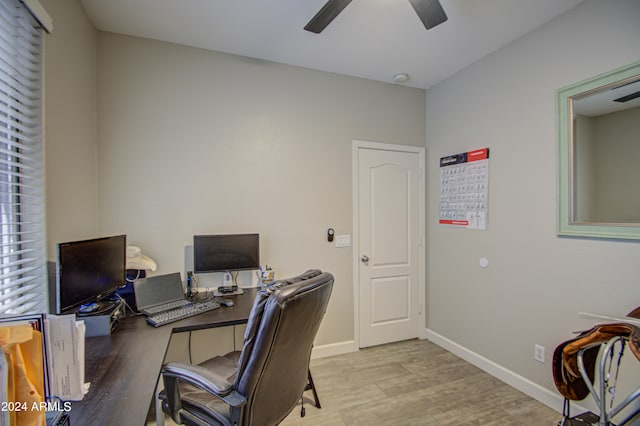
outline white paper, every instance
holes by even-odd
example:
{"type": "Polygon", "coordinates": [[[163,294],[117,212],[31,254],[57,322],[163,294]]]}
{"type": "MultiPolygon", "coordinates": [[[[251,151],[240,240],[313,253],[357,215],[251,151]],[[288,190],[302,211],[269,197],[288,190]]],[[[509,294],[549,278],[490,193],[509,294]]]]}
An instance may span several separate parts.
{"type": "Polygon", "coordinates": [[[76,321],[75,315],[66,315],[60,316],[48,315],[45,320],[47,347],[49,362],[49,373],[51,394],[63,400],[81,400],[88,390],[84,383],[85,348],[84,344],[85,334],[84,321],[76,321]]]}

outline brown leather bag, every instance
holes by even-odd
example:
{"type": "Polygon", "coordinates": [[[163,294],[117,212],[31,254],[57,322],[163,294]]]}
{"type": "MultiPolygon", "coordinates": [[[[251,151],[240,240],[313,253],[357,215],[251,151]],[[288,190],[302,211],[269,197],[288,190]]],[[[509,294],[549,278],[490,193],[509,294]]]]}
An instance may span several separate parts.
{"type": "Polygon", "coordinates": [[[609,341],[613,337],[620,336],[628,340],[630,349],[637,359],[640,360],[640,327],[627,323],[598,324],[591,329],[583,332],[575,338],[566,341],[557,346],[554,352],[552,366],[554,381],[557,389],[564,397],[570,400],[581,400],[589,395],[589,390],[579,371],[578,364],[578,352],[583,349],[583,363],[589,380],[593,383],[596,359],[602,343],[609,341]]]}

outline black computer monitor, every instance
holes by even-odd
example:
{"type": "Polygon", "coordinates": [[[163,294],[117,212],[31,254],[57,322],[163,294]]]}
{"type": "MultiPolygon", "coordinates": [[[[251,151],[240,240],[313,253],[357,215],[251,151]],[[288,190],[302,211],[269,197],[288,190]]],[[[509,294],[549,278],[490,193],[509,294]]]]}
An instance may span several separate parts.
{"type": "Polygon", "coordinates": [[[226,234],[224,235],[194,235],[193,240],[194,262],[194,273],[222,272],[259,269],[260,264],[259,253],[259,234],[226,234]]]}
{"type": "Polygon", "coordinates": [[[57,244],[56,281],[56,307],[57,313],[71,313],[81,306],[95,302],[100,305],[94,311],[99,312],[109,309],[112,304],[101,300],[125,284],[126,270],[126,235],[121,235],[62,243],[57,244]]]}

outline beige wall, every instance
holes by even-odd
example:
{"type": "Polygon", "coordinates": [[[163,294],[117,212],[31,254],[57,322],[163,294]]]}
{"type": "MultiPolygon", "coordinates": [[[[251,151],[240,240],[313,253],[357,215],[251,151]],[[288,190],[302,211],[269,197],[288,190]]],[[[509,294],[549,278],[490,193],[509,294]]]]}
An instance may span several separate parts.
{"type": "Polygon", "coordinates": [[[596,164],[596,148],[593,128],[594,126],[594,119],[586,116],[576,115],[574,122],[574,138],[580,142],[574,145],[574,165],[575,169],[574,178],[574,220],[577,222],[590,222],[595,221],[593,217],[595,210],[597,169],[596,164]]]}
{"type": "MultiPolygon", "coordinates": [[[[315,267],[335,273],[336,283],[330,305],[318,337],[317,345],[353,341],[353,307],[352,254],[350,248],[337,248],[326,241],[326,228],[333,227],[337,234],[352,234],[351,153],[353,139],[423,146],[425,139],[425,91],[143,39],[100,32],[98,38],[99,230],[106,234],[124,233],[158,263],[158,273],[185,271],[185,247],[191,246],[193,234],[260,232],[262,263],[273,266],[281,278],[315,267]]],[[[218,285],[220,276],[203,276],[200,280],[218,285]]],[[[250,277],[240,276],[245,284],[250,277]]]]}
{"type": "Polygon", "coordinates": [[[577,144],[575,144],[576,188],[576,221],[615,223],[640,223],[640,198],[635,195],[634,188],[640,180],[640,168],[636,165],[640,154],[640,106],[625,110],[593,117],[577,115],[574,122],[577,144]]]}
{"type": "Polygon", "coordinates": [[[579,317],[578,311],[625,314],[640,304],[640,242],[567,238],[556,236],[556,119],[555,98],[557,89],[638,60],[640,33],[640,3],[635,0],[617,0],[613,2],[587,0],[574,9],[462,71],[427,91],[427,228],[428,242],[427,265],[427,328],[489,361],[544,389],[554,390],[551,372],[551,355],[554,348],[574,331],[589,327],[592,323],[579,317]],[[490,147],[489,230],[475,231],[438,226],[438,159],[443,156],[486,146],[490,147]],[[534,344],[546,346],[546,362],[542,364],[534,360],[534,344]],[[482,256],[490,259],[488,269],[479,268],[478,261],[482,256]]]}
{"type": "Polygon", "coordinates": [[[55,260],[55,243],[98,236],[97,154],[96,115],[97,90],[96,81],[97,32],[89,21],[78,1],[40,0],[54,21],[54,32],[45,36],[45,156],[46,178],[48,259],[55,260]]]}
{"type": "Polygon", "coordinates": [[[640,222],[640,199],[637,195],[637,186],[640,181],[640,167],[638,167],[638,158],[640,158],[640,107],[630,109],[597,117],[594,121],[597,156],[596,212],[595,219],[608,222],[640,222]]]}

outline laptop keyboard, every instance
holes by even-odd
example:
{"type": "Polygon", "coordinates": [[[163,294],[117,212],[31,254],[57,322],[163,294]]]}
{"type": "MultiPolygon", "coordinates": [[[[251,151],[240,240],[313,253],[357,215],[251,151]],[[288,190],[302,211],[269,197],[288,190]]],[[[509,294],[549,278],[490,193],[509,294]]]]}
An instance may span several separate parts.
{"type": "Polygon", "coordinates": [[[193,316],[206,312],[220,308],[220,304],[215,301],[212,300],[204,302],[189,303],[188,305],[169,310],[167,311],[154,314],[147,317],[147,323],[155,327],[157,327],[177,321],[193,316]]]}
{"type": "Polygon", "coordinates": [[[169,302],[144,309],[144,312],[148,315],[153,315],[161,312],[178,308],[192,304],[187,300],[177,300],[175,301],[169,302]]]}

